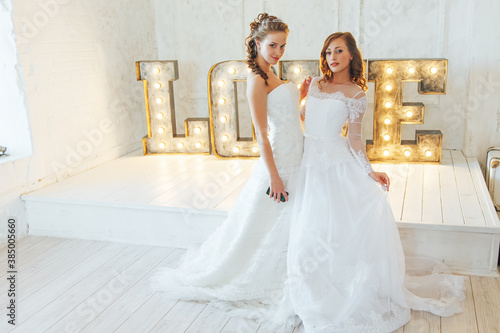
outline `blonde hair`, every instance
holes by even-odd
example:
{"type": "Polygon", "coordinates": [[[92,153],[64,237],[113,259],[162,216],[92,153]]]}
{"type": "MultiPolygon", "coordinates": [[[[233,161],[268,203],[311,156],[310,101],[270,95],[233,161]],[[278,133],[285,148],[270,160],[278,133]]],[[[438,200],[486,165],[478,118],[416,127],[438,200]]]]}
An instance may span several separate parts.
{"type": "Polygon", "coordinates": [[[258,55],[258,51],[256,41],[257,40],[261,41],[266,37],[269,32],[282,32],[289,33],[288,25],[275,16],[271,16],[266,13],[261,13],[250,25],[251,31],[249,36],[244,40],[247,47],[247,57],[245,62],[254,73],[261,76],[265,80],[266,86],[268,77],[266,73],[259,67],[256,60],[258,55]]]}

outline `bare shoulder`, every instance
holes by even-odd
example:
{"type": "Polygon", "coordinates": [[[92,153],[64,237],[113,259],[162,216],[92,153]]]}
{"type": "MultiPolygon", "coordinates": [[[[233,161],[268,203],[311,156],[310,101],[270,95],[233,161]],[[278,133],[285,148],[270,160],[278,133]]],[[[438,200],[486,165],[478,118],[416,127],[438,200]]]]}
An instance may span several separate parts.
{"type": "Polygon", "coordinates": [[[263,84],[265,85],[265,80],[259,75],[251,71],[251,73],[250,71],[247,78],[247,82],[253,85],[258,84],[256,85],[263,84]]]}
{"type": "Polygon", "coordinates": [[[265,80],[259,75],[252,72],[251,71],[248,75],[247,80],[247,91],[249,94],[266,92],[267,95],[267,86],[265,80]]]}

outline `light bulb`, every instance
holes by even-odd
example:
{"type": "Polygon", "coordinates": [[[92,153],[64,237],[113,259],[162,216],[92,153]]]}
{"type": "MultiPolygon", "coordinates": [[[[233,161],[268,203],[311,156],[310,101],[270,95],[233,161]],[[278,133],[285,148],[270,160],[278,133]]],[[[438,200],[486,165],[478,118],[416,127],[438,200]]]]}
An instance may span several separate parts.
{"type": "Polygon", "coordinates": [[[180,142],[177,144],[178,148],[183,148],[184,147],[184,143],[180,142]]]}
{"type": "Polygon", "coordinates": [[[218,85],[222,87],[223,86],[225,85],[225,82],[222,80],[221,79],[218,83],[218,85]]]}
{"type": "Polygon", "coordinates": [[[166,146],[166,144],[162,142],[162,143],[159,144],[159,148],[164,149],[166,146]]]}
{"type": "Polygon", "coordinates": [[[392,106],[392,103],[390,102],[386,102],[385,105],[388,109],[389,108],[392,106]]]}
{"type": "Polygon", "coordinates": [[[165,133],[165,128],[161,127],[158,129],[158,133],[162,134],[165,133]]]}
{"type": "Polygon", "coordinates": [[[252,150],[255,154],[256,153],[259,151],[258,147],[253,147],[252,150]]]}
{"type": "Polygon", "coordinates": [[[390,135],[386,133],[383,137],[384,139],[384,140],[388,141],[390,139],[390,135]]]}
{"type": "Polygon", "coordinates": [[[426,156],[429,157],[433,154],[432,153],[431,150],[426,150],[425,153],[426,156]]]}
{"type": "Polygon", "coordinates": [[[392,123],[391,122],[390,118],[385,118],[384,123],[388,125],[388,124],[392,123]]]}
{"type": "Polygon", "coordinates": [[[223,98],[220,98],[219,100],[219,104],[223,104],[227,101],[223,98]]]}
{"type": "Polygon", "coordinates": [[[240,149],[237,145],[236,147],[233,148],[233,151],[236,153],[238,153],[240,149]]]}
{"type": "Polygon", "coordinates": [[[438,71],[437,70],[435,67],[431,67],[430,70],[431,73],[434,74],[438,71]]]}
{"type": "Polygon", "coordinates": [[[158,113],[157,116],[158,119],[162,119],[164,117],[163,113],[158,113]]]}
{"type": "Polygon", "coordinates": [[[294,70],[294,72],[298,74],[299,73],[301,72],[301,68],[299,67],[295,67],[294,70]]]}
{"type": "Polygon", "coordinates": [[[412,74],[416,71],[415,70],[413,67],[409,67],[411,68],[408,68],[408,72],[411,74],[412,74]]]}
{"type": "Polygon", "coordinates": [[[412,155],[411,154],[410,150],[405,150],[404,153],[404,155],[408,157],[408,156],[412,155]]]}
{"type": "Polygon", "coordinates": [[[153,71],[155,74],[159,74],[160,72],[160,68],[156,67],[153,71]]]}
{"type": "Polygon", "coordinates": [[[301,85],[302,84],[298,84],[297,86],[300,90],[301,85]]]}
{"type": "Polygon", "coordinates": [[[389,67],[386,69],[386,70],[388,74],[391,74],[393,71],[393,69],[389,67]]]}
{"type": "Polygon", "coordinates": [[[306,99],[304,99],[301,101],[301,105],[305,105],[306,101],[306,99]]]}
{"type": "Polygon", "coordinates": [[[229,135],[223,135],[222,137],[222,141],[227,141],[229,137],[227,136],[229,135]]]}
{"type": "Polygon", "coordinates": [[[201,132],[201,128],[199,127],[195,127],[194,131],[196,132],[194,133],[200,133],[201,132]]]}
{"type": "Polygon", "coordinates": [[[409,119],[410,116],[411,118],[413,114],[412,111],[408,111],[407,110],[406,115],[409,119]]]}
{"type": "Polygon", "coordinates": [[[200,148],[202,146],[201,142],[197,142],[195,145],[196,148],[200,148]]]}
{"type": "Polygon", "coordinates": [[[389,84],[387,85],[386,86],[386,90],[388,91],[392,90],[392,86],[389,84]]]}
{"type": "Polygon", "coordinates": [[[229,68],[228,72],[230,73],[228,74],[235,74],[236,73],[236,69],[234,67],[230,67],[232,68],[229,68]]]}
{"type": "Polygon", "coordinates": [[[389,154],[389,150],[387,149],[386,149],[383,151],[383,155],[386,156],[390,155],[389,154]]]}
{"type": "Polygon", "coordinates": [[[160,97],[156,99],[156,102],[159,104],[161,104],[163,101],[164,100],[160,97]]]}
{"type": "Polygon", "coordinates": [[[220,119],[221,122],[226,122],[227,121],[227,117],[225,116],[221,116],[220,119]]]}
{"type": "Polygon", "coordinates": [[[154,86],[156,89],[160,89],[161,87],[161,83],[158,82],[154,84],[154,86]]]}

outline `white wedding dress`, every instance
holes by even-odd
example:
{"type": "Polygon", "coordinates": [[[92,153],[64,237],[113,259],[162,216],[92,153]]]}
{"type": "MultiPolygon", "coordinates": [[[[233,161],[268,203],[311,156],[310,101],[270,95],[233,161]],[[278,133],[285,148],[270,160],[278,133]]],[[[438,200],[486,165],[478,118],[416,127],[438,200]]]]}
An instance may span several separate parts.
{"type": "Polygon", "coordinates": [[[278,172],[289,195],[289,201],[277,203],[265,193],[270,183],[270,177],[263,160],[259,158],[248,181],[225,221],[199,248],[189,248],[177,269],[162,268],[156,271],[151,280],[153,290],[165,291],[165,297],[171,299],[207,301],[212,305],[225,310],[232,316],[241,316],[258,320],[263,326],[274,332],[299,325],[300,321],[291,308],[287,282],[287,252],[293,199],[296,193],[296,181],[303,152],[303,137],[299,114],[299,92],[296,86],[290,82],[280,85],[268,94],[267,99],[268,124],[270,129],[269,138],[278,172]]]}
{"type": "MultiPolygon", "coordinates": [[[[298,181],[294,205],[294,214],[291,224],[288,259],[288,277],[290,284],[292,306],[302,320],[306,333],[359,332],[392,332],[410,320],[410,309],[430,311],[441,316],[448,316],[460,311],[459,301],[463,299],[463,277],[439,274],[413,277],[407,276],[405,285],[405,260],[396,224],[384,189],[367,175],[372,171],[361,138],[361,122],[367,106],[366,97],[347,98],[342,92],[324,93],[318,87],[316,78],[311,82],[306,105],[304,154],[298,181]],[[348,119],[348,138],[341,136],[341,129],[348,119]]],[[[442,265],[434,265],[433,270],[441,269],[442,265]]],[[[416,275],[423,274],[422,270],[417,270],[416,275]]]]}

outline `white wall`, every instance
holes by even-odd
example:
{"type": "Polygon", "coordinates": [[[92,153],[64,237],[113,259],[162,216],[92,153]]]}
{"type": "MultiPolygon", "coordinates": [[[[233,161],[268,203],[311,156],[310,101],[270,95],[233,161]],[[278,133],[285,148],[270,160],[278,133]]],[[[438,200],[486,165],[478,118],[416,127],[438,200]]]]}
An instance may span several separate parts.
{"type": "Polygon", "coordinates": [[[457,37],[457,48],[459,52],[467,44],[470,57],[469,68],[469,83],[467,99],[461,101],[460,106],[465,112],[464,154],[474,156],[480,156],[480,162],[484,164],[487,148],[493,146],[500,147],[500,24],[498,19],[500,15],[500,1],[475,1],[473,6],[474,20],[468,40],[457,37]]]}
{"type": "MultiPolygon", "coordinates": [[[[487,148],[492,145],[500,145],[499,122],[500,89],[498,84],[484,85],[490,74],[493,81],[498,80],[500,53],[500,46],[497,41],[500,37],[499,6],[498,1],[448,0],[405,1],[401,0],[314,0],[310,1],[294,0],[254,1],[234,0],[206,2],[198,1],[174,1],[154,0],[158,38],[159,59],[179,60],[180,78],[176,83],[175,90],[178,128],[182,131],[184,118],[195,116],[208,116],[208,107],[206,79],[211,66],[220,61],[246,58],[244,40],[249,32],[249,23],[261,12],[266,11],[281,18],[289,25],[290,33],[284,60],[317,59],[324,40],[329,34],[338,31],[352,31],[365,58],[448,58],[447,95],[418,95],[416,83],[405,83],[404,101],[422,101],[426,106],[424,125],[403,125],[403,139],[414,139],[415,129],[439,129],[444,133],[443,148],[462,149],[468,157],[476,156],[480,163],[484,164],[487,148]]],[[[364,138],[372,138],[372,103],[364,123],[364,138]]],[[[373,83],[367,97],[372,100],[373,83]]]]}
{"type": "MultiPolygon", "coordinates": [[[[89,0],[14,0],[12,17],[16,34],[19,61],[25,81],[26,104],[33,143],[33,156],[12,162],[0,164],[0,220],[3,221],[8,214],[20,218],[20,229],[25,230],[23,212],[18,195],[82,171],[142,147],[141,139],[147,131],[145,116],[142,83],[136,81],[135,60],[157,59],[157,48],[152,1],[116,0],[111,1],[89,0]]],[[[2,0],[8,4],[12,0],[2,0]]],[[[3,222],[1,231],[5,231],[3,222]]]]}

